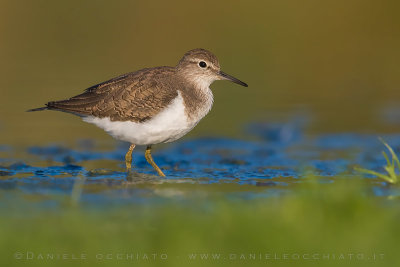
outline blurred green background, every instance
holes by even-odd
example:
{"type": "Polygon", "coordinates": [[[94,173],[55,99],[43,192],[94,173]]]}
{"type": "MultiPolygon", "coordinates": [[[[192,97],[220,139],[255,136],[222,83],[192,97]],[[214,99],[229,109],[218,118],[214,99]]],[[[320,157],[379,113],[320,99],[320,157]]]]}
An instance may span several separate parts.
{"type": "Polygon", "coordinates": [[[58,196],[63,206],[39,211],[34,208],[40,199],[45,200],[46,196],[25,196],[26,201],[8,202],[7,194],[3,199],[8,205],[7,216],[0,221],[0,249],[2,266],[123,266],[316,266],[399,266],[398,243],[400,233],[398,199],[371,198],[364,193],[368,186],[365,179],[339,180],[332,184],[315,183],[307,179],[305,183],[297,184],[295,192],[276,198],[258,198],[241,201],[226,201],[224,193],[246,190],[246,186],[221,184],[206,185],[196,184],[162,184],[154,187],[154,194],[169,194],[162,205],[135,203],[89,209],[71,205],[68,197],[58,196]],[[150,256],[157,253],[157,259],[143,259],[143,254],[150,256]],[[95,259],[98,254],[105,256],[110,254],[110,259],[95,259]],[[128,259],[127,255],[137,253],[140,258],[128,259]],[[56,259],[57,254],[66,254],[66,259],[56,259]],[[219,259],[212,259],[210,254],[221,254],[219,259]],[[167,260],[159,259],[162,252],[168,256],[167,260]],[[209,259],[201,259],[200,254],[209,254],[209,259]],[[27,253],[34,253],[33,258],[27,258],[27,253]],[[80,259],[80,254],[86,254],[85,259],[80,259]],[[251,259],[251,254],[256,254],[257,259],[251,259]],[[265,254],[270,254],[270,258],[265,258],[265,254]],[[53,254],[55,259],[47,258],[53,254]],[[193,254],[197,255],[195,259],[191,258],[193,254]],[[232,253],[237,258],[230,258],[232,253]],[[295,255],[302,257],[297,260],[295,255]],[[70,259],[74,256],[79,259],[70,259]]]}
{"type": "Polygon", "coordinates": [[[256,120],[271,120],[306,111],[314,118],[309,131],[347,131],[392,132],[400,129],[399,125],[387,125],[381,118],[382,109],[398,105],[400,98],[400,48],[400,1],[337,0],[321,1],[314,0],[250,1],[62,1],[39,0],[35,1],[1,1],[0,3],[0,93],[0,143],[25,145],[34,143],[71,142],[79,138],[108,138],[105,133],[91,125],[80,123],[78,118],[57,112],[25,113],[27,109],[42,106],[46,101],[62,99],[78,94],[87,87],[120,74],[151,66],[175,65],[185,51],[199,47],[209,49],[219,57],[223,70],[247,82],[250,88],[243,88],[227,82],[217,82],[211,85],[216,97],[213,110],[191,135],[208,134],[237,135],[245,122],[256,120]]]}

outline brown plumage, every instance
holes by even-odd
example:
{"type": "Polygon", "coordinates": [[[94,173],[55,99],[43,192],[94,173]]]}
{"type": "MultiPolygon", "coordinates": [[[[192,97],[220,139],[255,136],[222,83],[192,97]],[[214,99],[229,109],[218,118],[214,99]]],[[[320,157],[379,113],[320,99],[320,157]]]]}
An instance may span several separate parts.
{"type": "Polygon", "coordinates": [[[209,87],[214,80],[228,80],[247,87],[245,83],[221,71],[217,58],[209,51],[202,49],[194,49],[186,53],[175,67],[159,67],[144,69],[134,72],[125,74],[86,89],[83,93],[65,100],[48,102],[45,107],[30,110],[28,111],[53,110],[67,112],[83,117],[84,121],[95,124],[117,139],[132,143],[125,157],[126,169],[131,170],[132,152],[136,145],[147,145],[145,156],[147,160],[161,176],[166,176],[155,163],[151,155],[151,146],[155,144],[175,141],[183,136],[195,127],[200,120],[210,111],[213,103],[213,94],[209,87]]]}
{"type": "Polygon", "coordinates": [[[200,104],[204,98],[203,92],[194,89],[187,84],[190,79],[190,69],[185,66],[195,63],[199,60],[204,59],[208,60],[217,69],[219,69],[219,64],[217,59],[213,54],[206,50],[202,49],[194,49],[186,53],[176,67],[159,67],[143,69],[135,72],[125,74],[88,88],[83,93],[65,100],[48,102],[45,107],[29,110],[30,111],[36,111],[48,109],[61,111],[71,113],[80,116],[93,116],[101,118],[109,117],[111,121],[124,121],[143,122],[150,119],[170,104],[173,99],[178,95],[178,90],[181,92],[186,104],[188,105],[188,117],[196,111],[196,103],[200,104]]]}
{"type": "Polygon", "coordinates": [[[175,72],[174,68],[168,67],[159,67],[157,68],[145,69],[135,72],[126,74],[96,85],[89,88],[83,93],[66,100],[48,102],[46,105],[48,109],[53,109],[76,114],[82,116],[88,115],[102,118],[109,117],[111,121],[127,121],[142,122],[148,120],[169,104],[177,95],[177,91],[166,85],[170,83],[171,77],[175,72]]]}

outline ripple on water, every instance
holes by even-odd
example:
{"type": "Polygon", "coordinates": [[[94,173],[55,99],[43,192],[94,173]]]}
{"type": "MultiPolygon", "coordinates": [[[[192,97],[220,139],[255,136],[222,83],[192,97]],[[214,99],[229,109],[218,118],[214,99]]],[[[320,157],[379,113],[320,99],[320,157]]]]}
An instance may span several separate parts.
{"type": "MultiPolygon", "coordinates": [[[[241,140],[218,137],[200,138],[176,142],[154,152],[155,161],[166,171],[167,179],[158,177],[143,157],[143,149],[135,149],[134,158],[135,169],[129,174],[125,173],[123,160],[126,152],[127,144],[117,145],[113,151],[97,151],[95,142],[79,141],[80,151],[59,145],[33,146],[25,149],[29,156],[24,162],[12,158],[13,148],[6,146],[0,146],[0,152],[5,156],[0,163],[0,190],[7,191],[17,190],[26,194],[57,195],[70,195],[77,181],[81,181],[83,188],[82,200],[99,203],[111,198],[121,201],[140,201],[148,199],[157,200],[173,196],[181,198],[193,191],[183,189],[188,186],[203,185],[207,184],[216,186],[220,192],[233,195],[239,190],[241,196],[248,198],[268,195],[275,196],[291,190],[293,185],[303,181],[303,177],[310,174],[328,179],[320,179],[324,183],[330,183],[334,181],[333,177],[340,175],[349,177],[358,175],[354,170],[354,166],[358,165],[381,172],[385,160],[381,155],[383,147],[375,135],[362,135],[353,133],[331,134],[308,136],[303,135],[303,125],[298,123],[278,124],[255,123],[248,127],[249,131],[258,138],[254,140],[241,140]],[[229,185],[240,186],[233,189],[229,185]]],[[[375,195],[399,195],[400,192],[381,183],[375,185],[373,191],[375,195]]],[[[400,135],[387,135],[383,138],[398,152],[400,146],[400,135]]]]}

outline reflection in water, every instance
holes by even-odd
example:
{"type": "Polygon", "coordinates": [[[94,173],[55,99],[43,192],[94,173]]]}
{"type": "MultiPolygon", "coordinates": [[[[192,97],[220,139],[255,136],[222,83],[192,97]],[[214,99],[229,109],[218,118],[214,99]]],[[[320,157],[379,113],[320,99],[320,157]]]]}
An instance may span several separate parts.
{"type": "MultiPolygon", "coordinates": [[[[135,168],[129,173],[125,173],[123,161],[125,149],[122,145],[111,151],[97,152],[95,146],[88,149],[83,146],[83,150],[76,150],[57,145],[40,147],[36,146],[25,149],[28,155],[23,162],[12,157],[14,152],[12,148],[2,149],[3,158],[0,163],[0,188],[3,193],[16,191],[31,195],[62,195],[69,196],[73,192],[79,192],[80,201],[97,204],[107,203],[111,200],[117,202],[156,201],[166,198],[184,199],[197,194],[221,194],[228,197],[257,197],[274,196],[289,191],[297,184],[305,181],[307,176],[317,176],[322,183],[333,183],[336,176],[359,176],[353,169],[356,165],[379,171],[385,162],[380,153],[382,146],[374,135],[338,134],[302,136],[301,125],[291,124],[268,126],[264,124],[254,124],[249,127],[254,135],[258,136],[258,140],[237,140],[225,138],[201,138],[176,143],[154,153],[156,160],[165,171],[167,178],[160,178],[147,163],[140,152],[134,155],[135,168]]],[[[375,179],[369,179],[373,185],[373,192],[379,196],[387,194],[395,195],[399,193],[392,189],[388,190],[385,184],[375,179]]],[[[392,145],[394,149],[400,147],[400,136],[384,136],[385,140],[392,145]]]]}

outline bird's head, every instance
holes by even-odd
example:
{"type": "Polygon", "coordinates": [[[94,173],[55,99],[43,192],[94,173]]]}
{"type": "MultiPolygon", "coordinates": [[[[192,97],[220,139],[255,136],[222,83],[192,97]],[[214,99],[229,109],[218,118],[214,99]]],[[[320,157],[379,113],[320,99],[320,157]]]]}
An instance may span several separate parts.
{"type": "Polygon", "coordinates": [[[185,79],[193,82],[197,84],[202,87],[204,86],[208,88],[211,83],[216,80],[228,80],[243,86],[247,87],[248,85],[240,80],[221,71],[220,66],[218,60],[214,54],[204,49],[194,49],[186,52],[176,67],[178,71],[185,79]]]}

